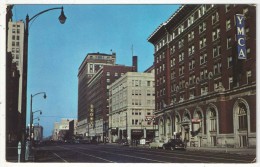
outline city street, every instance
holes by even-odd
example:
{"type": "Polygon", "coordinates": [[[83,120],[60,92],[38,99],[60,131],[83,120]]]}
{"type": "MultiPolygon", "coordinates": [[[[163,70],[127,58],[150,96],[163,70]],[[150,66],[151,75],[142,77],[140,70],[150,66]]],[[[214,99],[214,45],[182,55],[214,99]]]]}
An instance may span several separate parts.
{"type": "Polygon", "coordinates": [[[36,149],[35,162],[70,162],[74,163],[78,162],[95,163],[250,163],[255,157],[255,155],[244,155],[225,153],[195,151],[185,150],[187,151],[177,150],[173,151],[169,150],[155,149],[150,149],[146,147],[131,147],[114,144],[100,144],[96,145],[90,144],[58,144],[60,145],[55,145],[39,147],[36,149]]]}

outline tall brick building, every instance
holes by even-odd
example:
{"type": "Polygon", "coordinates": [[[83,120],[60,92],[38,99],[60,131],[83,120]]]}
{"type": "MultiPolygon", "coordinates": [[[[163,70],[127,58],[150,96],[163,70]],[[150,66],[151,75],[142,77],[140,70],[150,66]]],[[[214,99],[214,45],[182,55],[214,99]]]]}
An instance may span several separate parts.
{"type": "Polygon", "coordinates": [[[101,53],[89,53],[84,60],[79,68],[78,79],[79,77],[78,86],[78,123],[77,134],[83,135],[83,137],[88,138],[95,139],[99,141],[103,141],[108,132],[108,101],[109,97],[108,86],[127,72],[136,71],[137,69],[137,56],[133,56],[133,66],[129,66],[119,65],[116,64],[116,55],[114,52],[112,55],[101,53]]]}
{"type": "Polygon", "coordinates": [[[79,68],[78,73],[78,123],[77,134],[80,134],[85,135],[86,133],[88,108],[87,99],[88,95],[87,88],[88,81],[97,73],[99,69],[103,67],[103,65],[115,65],[116,59],[116,54],[114,53],[110,54],[98,53],[88,53],[79,68]]]}
{"type": "Polygon", "coordinates": [[[188,146],[194,146],[201,147],[214,146],[221,147],[227,145],[235,147],[256,147],[256,7],[253,5],[182,5],[169,19],[164,22],[152,33],[148,39],[154,46],[154,51],[156,106],[156,113],[159,124],[159,132],[160,138],[166,140],[170,138],[180,137],[188,141],[188,146]],[[245,35],[246,59],[238,59],[237,44],[238,46],[237,33],[237,24],[235,20],[237,13],[246,18],[244,28],[239,32],[245,35]]]}

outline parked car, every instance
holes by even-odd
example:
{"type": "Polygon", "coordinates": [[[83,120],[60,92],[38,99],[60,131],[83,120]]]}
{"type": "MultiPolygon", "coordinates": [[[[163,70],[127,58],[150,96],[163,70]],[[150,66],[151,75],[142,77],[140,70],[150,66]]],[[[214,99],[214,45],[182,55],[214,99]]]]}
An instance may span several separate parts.
{"type": "Polygon", "coordinates": [[[129,143],[127,139],[120,139],[122,140],[118,141],[118,143],[124,146],[129,146],[129,143]]]}
{"type": "Polygon", "coordinates": [[[176,150],[176,149],[185,150],[185,144],[181,141],[183,140],[177,139],[168,139],[170,140],[166,143],[162,145],[163,149],[167,149],[176,150]]]}
{"type": "Polygon", "coordinates": [[[162,148],[164,143],[163,141],[157,140],[153,140],[153,141],[149,143],[149,148],[158,148],[156,149],[161,148],[162,148]]]}

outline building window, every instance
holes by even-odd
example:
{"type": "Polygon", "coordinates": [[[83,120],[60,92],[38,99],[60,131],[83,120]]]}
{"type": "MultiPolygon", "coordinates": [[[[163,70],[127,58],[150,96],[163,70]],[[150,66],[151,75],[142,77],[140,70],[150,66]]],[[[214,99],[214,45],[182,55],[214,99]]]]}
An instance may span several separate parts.
{"type": "Polygon", "coordinates": [[[225,5],[226,12],[229,12],[231,8],[231,5],[225,5]]]}
{"type": "Polygon", "coordinates": [[[227,58],[228,64],[228,68],[232,67],[232,56],[230,56],[227,58]]]}
{"type": "Polygon", "coordinates": [[[194,15],[191,15],[188,19],[188,28],[192,23],[193,25],[194,19],[194,15]]]}
{"type": "Polygon", "coordinates": [[[247,48],[246,52],[247,54],[246,55],[248,59],[250,57],[251,49],[249,48],[247,48]]]}
{"type": "Polygon", "coordinates": [[[193,75],[189,77],[189,83],[190,85],[195,83],[195,75],[193,75]]]}
{"type": "Polygon", "coordinates": [[[232,89],[233,87],[233,77],[229,77],[229,89],[232,89]]]}
{"type": "Polygon", "coordinates": [[[213,24],[219,21],[219,16],[218,12],[215,12],[212,16],[212,24],[213,24]]]}
{"type": "Polygon", "coordinates": [[[215,83],[214,84],[214,91],[218,90],[219,88],[223,87],[222,84],[222,82],[220,81],[215,83]]]}
{"type": "Polygon", "coordinates": [[[201,55],[200,58],[200,65],[201,65],[207,62],[207,53],[205,53],[201,55]]]}
{"type": "Polygon", "coordinates": [[[179,70],[179,75],[183,75],[184,73],[184,65],[180,67],[179,70]]]}
{"type": "Polygon", "coordinates": [[[17,29],[17,34],[20,34],[20,29],[17,29]]]}
{"type": "Polygon", "coordinates": [[[115,77],[119,76],[118,75],[117,71],[115,74],[115,77]]]}
{"type": "Polygon", "coordinates": [[[208,92],[208,86],[202,86],[201,89],[201,95],[206,95],[208,92]]]}
{"type": "Polygon", "coordinates": [[[231,37],[228,37],[227,40],[227,49],[228,49],[232,47],[232,42],[231,44],[232,40],[231,37]]]}
{"type": "Polygon", "coordinates": [[[205,5],[202,5],[198,11],[199,15],[199,19],[201,17],[205,14],[206,10],[205,9],[205,5]]]}
{"type": "Polygon", "coordinates": [[[107,79],[107,83],[110,83],[110,79],[107,79]]]}
{"type": "Polygon", "coordinates": [[[178,34],[182,33],[184,30],[184,25],[183,24],[179,26],[178,30],[178,34]]]}
{"type": "Polygon", "coordinates": [[[206,29],[206,22],[204,22],[200,24],[199,27],[199,33],[201,33],[205,31],[206,29]]]}
{"type": "Polygon", "coordinates": [[[18,42],[16,42],[16,46],[19,46],[21,44],[18,42]]]}
{"type": "Polygon", "coordinates": [[[191,70],[195,68],[195,60],[191,60],[189,63],[189,70],[191,70]]]}
{"type": "Polygon", "coordinates": [[[226,30],[229,31],[227,30],[231,29],[231,20],[229,19],[227,20],[226,21],[226,30]]]}
{"type": "Polygon", "coordinates": [[[184,59],[184,52],[183,52],[179,54],[179,62],[183,61],[184,59]]]}
{"type": "Polygon", "coordinates": [[[184,45],[184,39],[181,39],[179,42],[179,48],[183,47],[184,45]]]}
{"type": "Polygon", "coordinates": [[[221,63],[216,63],[218,64],[214,64],[214,74],[217,75],[215,74],[220,74],[221,72],[221,63]]]}
{"type": "Polygon", "coordinates": [[[200,49],[204,48],[206,45],[206,37],[205,37],[201,39],[200,42],[200,49]]]}
{"type": "Polygon", "coordinates": [[[175,46],[172,46],[170,49],[170,53],[173,54],[175,51],[175,46]]]}
{"type": "Polygon", "coordinates": [[[110,72],[108,72],[107,71],[106,76],[110,76],[110,72]]]}
{"type": "Polygon", "coordinates": [[[216,57],[220,55],[221,53],[221,46],[216,46],[214,47],[213,48],[213,57],[216,57]]]}
{"type": "Polygon", "coordinates": [[[173,58],[170,60],[170,64],[172,68],[175,64],[175,58],[173,58]]]}
{"type": "Polygon", "coordinates": [[[246,27],[245,31],[246,35],[246,39],[249,39],[250,37],[250,31],[249,27],[246,27]]]}
{"type": "Polygon", "coordinates": [[[195,52],[195,48],[193,44],[192,46],[190,46],[188,50],[189,56],[193,54],[195,52]]]}
{"type": "Polygon", "coordinates": [[[207,69],[205,69],[201,71],[200,74],[200,79],[202,80],[207,79],[207,75],[208,75],[207,69]]]}
{"type": "Polygon", "coordinates": [[[247,110],[245,106],[245,105],[240,103],[239,105],[238,116],[239,129],[242,130],[246,130],[248,126],[247,125],[247,110]]]}
{"type": "Polygon", "coordinates": [[[247,71],[247,84],[251,83],[252,81],[252,72],[251,71],[247,71]]]}
{"type": "Polygon", "coordinates": [[[212,33],[212,40],[214,41],[220,37],[220,28],[215,29],[212,33]]]}
{"type": "Polygon", "coordinates": [[[210,126],[209,131],[214,132],[217,130],[216,116],[216,112],[215,109],[211,109],[209,116],[210,122],[210,126]]]}
{"type": "Polygon", "coordinates": [[[190,41],[194,39],[194,31],[191,31],[188,35],[188,41],[190,41]]]}

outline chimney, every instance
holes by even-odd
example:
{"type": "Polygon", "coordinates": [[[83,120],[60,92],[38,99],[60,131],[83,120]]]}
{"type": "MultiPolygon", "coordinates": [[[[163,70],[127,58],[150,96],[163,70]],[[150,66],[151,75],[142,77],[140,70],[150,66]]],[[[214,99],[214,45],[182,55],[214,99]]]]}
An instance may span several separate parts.
{"type": "Polygon", "coordinates": [[[133,65],[132,64],[133,67],[133,72],[138,72],[138,69],[137,58],[138,60],[137,56],[133,56],[132,58],[134,59],[132,59],[133,63],[132,61],[133,65]]]}

